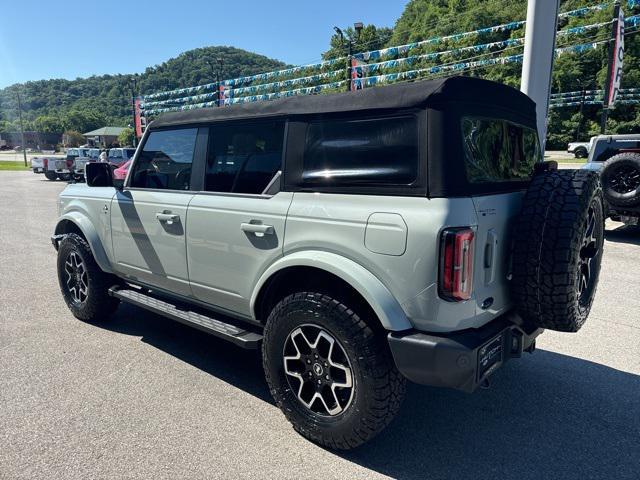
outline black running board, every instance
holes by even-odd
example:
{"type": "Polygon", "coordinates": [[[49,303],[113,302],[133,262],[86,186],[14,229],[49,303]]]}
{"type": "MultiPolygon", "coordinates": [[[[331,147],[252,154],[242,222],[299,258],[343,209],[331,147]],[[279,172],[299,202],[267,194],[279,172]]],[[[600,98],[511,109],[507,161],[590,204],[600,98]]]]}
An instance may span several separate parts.
{"type": "Polygon", "coordinates": [[[179,307],[167,301],[134,289],[114,286],[109,289],[110,295],[120,300],[174,320],[194,327],[221,338],[247,349],[256,349],[264,336],[258,333],[244,329],[224,321],[219,320],[207,315],[179,307]]]}

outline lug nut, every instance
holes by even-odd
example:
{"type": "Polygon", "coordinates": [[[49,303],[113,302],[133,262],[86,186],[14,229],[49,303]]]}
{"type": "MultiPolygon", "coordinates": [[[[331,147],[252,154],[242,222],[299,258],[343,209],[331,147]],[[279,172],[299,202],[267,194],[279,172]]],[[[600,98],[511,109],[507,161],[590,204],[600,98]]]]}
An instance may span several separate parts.
{"type": "Polygon", "coordinates": [[[324,361],[324,366],[326,367],[329,365],[325,362],[324,361]]]}
{"type": "Polygon", "coordinates": [[[329,375],[326,375],[325,378],[327,380],[329,380],[329,375]]]}
{"type": "Polygon", "coordinates": [[[318,354],[314,354],[314,358],[318,359],[318,354]]]}
{"type": "Polygon", "coordinates": [[[311,360],[309,359],[307,359],[307,364],[311,364],[311,360]]]}
{"type": "Polygon", "coordinates": [[[321,380],[320,379],[316,382],[320,385],[321,384],[321,380]]]}

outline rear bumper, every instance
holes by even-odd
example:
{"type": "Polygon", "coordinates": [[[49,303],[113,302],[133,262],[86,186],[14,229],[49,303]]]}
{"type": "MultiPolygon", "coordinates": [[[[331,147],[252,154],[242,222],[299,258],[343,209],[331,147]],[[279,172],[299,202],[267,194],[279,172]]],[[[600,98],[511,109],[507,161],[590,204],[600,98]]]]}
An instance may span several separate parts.
{"type": "Polygon", "coordinates": [[[432,334],[415,331],[395,332],[389,333],[388,338],[395,363],[400,372],[408,379],[416,383],[427,385],[452,388],[471,393],[494,372],[512,358],[519,358],[524,351],[532,352],[535,347],[535,339],[544,329],[523,327],[520,317],[513,313],[508,313],[487,324],[480,328],[442,334],[432,334]]]}

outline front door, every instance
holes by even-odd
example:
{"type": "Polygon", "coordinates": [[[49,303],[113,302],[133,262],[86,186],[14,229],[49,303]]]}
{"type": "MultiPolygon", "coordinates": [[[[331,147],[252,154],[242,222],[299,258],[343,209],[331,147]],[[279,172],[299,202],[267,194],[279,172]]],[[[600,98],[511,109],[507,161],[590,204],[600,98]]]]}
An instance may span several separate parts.
{"type": "Polygon", "coordinates": [[[113,249],[117,271],[135,281],[183,295],[190,295],[186,256],[186,236],[187,208],[193,196],[191,189],[191,171],[198,134],[197,127],[151,131],[139,156],[134,163],[125,188],[116,194],[111,203],[111,222],[113,249]]]}
{"type": "Polygon", "coordinates": [[[189,205],[187,223],[187,254],[190,283],[193,295],[200,300],[224,309],[250,316],[250,298],[255,281],[266,268],[282,255],[286,217],[292,198],[291,192],[276,192],[281,169],[284,134],[284,121],[270,121],[211,127],[203,192],[196,194],[189,205]]]}

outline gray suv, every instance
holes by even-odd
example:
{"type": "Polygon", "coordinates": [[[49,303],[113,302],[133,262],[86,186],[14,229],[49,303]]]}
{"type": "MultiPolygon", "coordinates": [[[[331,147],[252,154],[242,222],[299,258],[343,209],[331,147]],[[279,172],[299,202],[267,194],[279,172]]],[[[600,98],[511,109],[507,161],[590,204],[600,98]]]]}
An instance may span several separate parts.
{"type": "Polygon", "coordinates": [[[603,207],[598,175],[587,171],[558,171],[553,163],[543,163],[536,131],[535,104],[516,89],[475,78],[458,77],[331,95],[300,97],[168,114],[149,124],[124,181],[113,180],[108,164],[87,164],[87,184],[71,184],[59,195],[59,218],[52,240],[58,252],[58,276],[63,297],[75,317],[90,322],[106,321],[123,301],[203,330],[245,348],[261,348],[266,378],[274,400],[299,433],[322,445],[339,449],[355,448],[382,430],[399,410],[407,381],[471,392],[488,382],[490,377],[503,363],[535,349],[535,339],[545,328],[576,332],[587,318],[597,283],[603,244],[603,207]]]}

